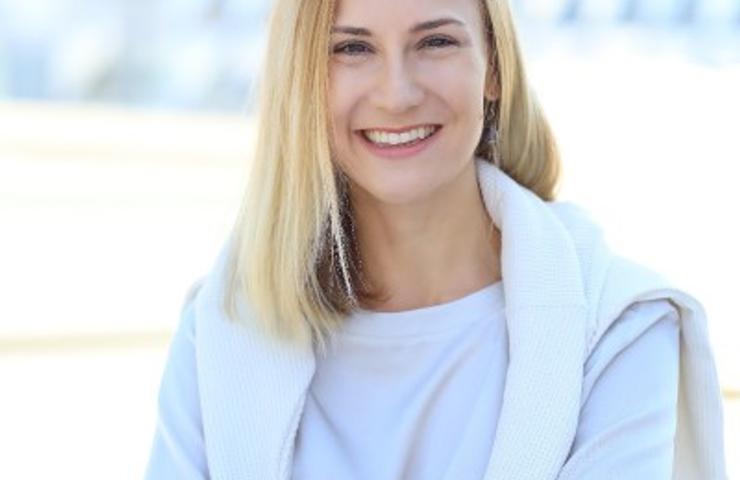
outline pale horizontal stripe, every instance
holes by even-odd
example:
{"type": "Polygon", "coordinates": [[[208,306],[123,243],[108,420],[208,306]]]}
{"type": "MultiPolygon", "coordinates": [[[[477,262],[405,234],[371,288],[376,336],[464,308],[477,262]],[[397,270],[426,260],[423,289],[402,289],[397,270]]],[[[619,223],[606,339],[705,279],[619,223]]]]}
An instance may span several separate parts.
{"type": "Polygon", "coordinates": [[[31,354],[60,353],[64,351],[73,351],[99,349],[105,350],[149,347],[159,349],[167,346],[172,335],[172,331],[160,330],[143,332],[112,332],[77,334],[45,335],[9,337],[0,337],[0,355],[19,354],[31,354]]]}

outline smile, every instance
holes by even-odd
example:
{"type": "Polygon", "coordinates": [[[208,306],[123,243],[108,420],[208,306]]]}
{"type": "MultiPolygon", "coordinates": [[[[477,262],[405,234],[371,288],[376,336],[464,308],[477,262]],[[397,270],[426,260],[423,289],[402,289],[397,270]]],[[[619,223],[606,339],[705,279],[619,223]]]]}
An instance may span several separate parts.
{"type": "Polygon", "coordinates": [[[370,129],[362,131],[363,135],[367,140],[380,147],[408,146],[420,142],[433,135],[441,127],[434,125],[426,125],[428,126],[415,127],[400,131],[396,130],[394,131],[378,129],[370,129]]]}
{"type": "Polygon", "coordinates": [[[357,132],[358,136],[362,139],[365,147],[372,155],[383,158],[396,159],[415,157],[427,149],[440,136],[439,132],[444,129],[442,125],[427,124],[409,127],[402,129],[393,129],[375,128],[362,130],[357,132]]]}

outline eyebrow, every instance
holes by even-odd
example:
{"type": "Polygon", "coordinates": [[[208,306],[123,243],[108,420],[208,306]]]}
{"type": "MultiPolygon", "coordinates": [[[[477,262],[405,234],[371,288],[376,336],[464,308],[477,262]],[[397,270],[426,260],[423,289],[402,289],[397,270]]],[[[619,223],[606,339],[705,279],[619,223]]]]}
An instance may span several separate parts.
{"type": "MultiPolygon", "coordinates": [[[[417,33],[421,31],[430,30],[446,25],[452,24],[457,25],[464,26],[464,23],[459,20],[448,17],[422,22],[414,26],[410,30],[411,33],[417,33]]],[[[372,36],[372,33],[367,29],[358,27],[346,26],[333,26],[331,30],[332,33],[342,33],[360,36],[372,36]]]]}

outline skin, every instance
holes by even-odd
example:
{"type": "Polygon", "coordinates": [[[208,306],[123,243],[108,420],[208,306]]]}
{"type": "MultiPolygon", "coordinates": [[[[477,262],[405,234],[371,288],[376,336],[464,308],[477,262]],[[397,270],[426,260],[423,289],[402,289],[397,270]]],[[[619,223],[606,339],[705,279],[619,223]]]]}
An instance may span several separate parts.
{"type": "Polygon", "coordinates": [[[329,107],[333,125],[332,139],[334,159],[350,179],[350,195],[354,211],[360,253],[370,284],[388,294],[382,300],[366,304],[362,307],[382,311],[401,311],[442,303],[462,297],[500,280],[500,234],[485,210],[478,186],[473,153],[483,127],[483,101],[496,98],[495,72],[489,62],[482,18],[477,0],[339,0],[331,43],[329,107]],[[414,157],[389,159],[372,154],[361,135],[363,129],[390,129],[431,124],[443,126],[433,144],[414,157]],[[461,22],[412,32],[416,24],[447,17],[461,22]],[[344,31],[343,26],[366,29],[370,35],[344,31]]]}

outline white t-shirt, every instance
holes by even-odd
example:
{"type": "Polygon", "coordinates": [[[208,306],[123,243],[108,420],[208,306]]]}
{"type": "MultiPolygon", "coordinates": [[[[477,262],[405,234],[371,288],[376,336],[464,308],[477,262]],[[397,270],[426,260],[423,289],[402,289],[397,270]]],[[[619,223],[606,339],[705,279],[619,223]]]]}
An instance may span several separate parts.
{"type": "MultiPolygon", "coordinates": [[[[293,466],[293,480],[353,479],[384,480],[483,479],[494,440],[505,382],[508,359],[503,284],[499,282],[457,300],[434,306],[402,312],[359,311],[350,316],[326,357],[316,356],[316,373],[309,388],[296,439],[293,466]]],[[[589,390],[571,454],[597,456],[599,465],[628,462],[635,478],[670,479],[672,465],[679,363],[678,317],[674,307],[667,300],[635,303],[612,326],[587,361],[584,372],[584,389],[589,390]],[[607,437],[615,447],[606,452],[599,448],[599,442],[607,437]]]]}

